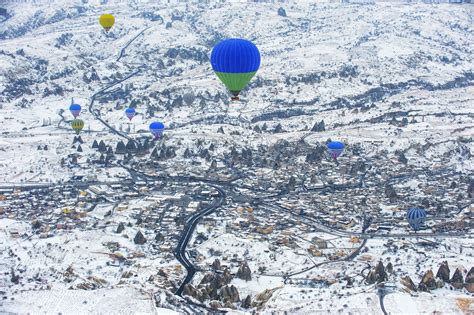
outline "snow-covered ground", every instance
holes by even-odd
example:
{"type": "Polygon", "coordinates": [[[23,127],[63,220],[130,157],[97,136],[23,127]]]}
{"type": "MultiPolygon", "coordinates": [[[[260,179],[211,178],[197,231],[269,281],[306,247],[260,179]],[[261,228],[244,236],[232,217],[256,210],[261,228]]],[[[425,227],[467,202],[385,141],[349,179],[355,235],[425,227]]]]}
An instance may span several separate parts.
{"type": "Polygon", "coordinates": [[[172,310],[159,310],[154,306],[150,295],[145,292],[141,292],[128,288],[117,288],[115,289],[98,289],[93,291],[77,290],[57,290],[27,291],[16,294],[14,300],[4,303],[4,308],[10,312],[18,314],[55,314],[59,313],[64,314],[82,314],[86,313],[93,314],[150,314],[158,312],[158,314],[169,314],[164,312],[166,311],[173,315],[172,310]]]}
{"type": "MultiPolygon", "coordinates": [[[[446,168],[472,179],[473,170],[474,64],[473,5],[380,3],[363,5],[292,1],[275,4],[238,1],[202,3],[179,1],[9,1],[1,4],[11,17],[0,24],[0,184],[62,183],[78,172],[95,176],[99,182],[119,182],[130,174],[119,166],[103,168],[90,163],[101,156],[91,147],[94,140],[102,140],[114,149],[122,137],[112,133],[93,114],[96,110],[107,123],[135,140],[147,134],[148,124],[156,119],[166,123],[166,145],[176,146],[177,157],[167,162],[168,170],[177,172],[182,163],[187,171],[199,168],[182,157],[187,147],[194,150],[214,143],[219,162],[231,145],[241,149],[273,144],[280,140],[297,141],[303,137],[308,146],[316,146],[331,138],[362,146],[368,158],[391,157],[403,150],[409,167],[446,168]],[[228,93],[212,72],[208,60],[213,44],[226,37],[242,37],[254,41],[262,54],[262,65],[256,77],[242,95],[241,103],[230,103],[228,93]],[[68,110],[71,100],[82,105],[81,119],[85,120],[80,155],[69,124],[73,117],[68,110]],[[108,35],[101,30],[96,20],[104,11],[116,15],[116,24],[108,35]],[[132,103],[139,114],[129,123],[123,112],[132,103]],[[281,124],[282,133],[255,133],[255,127],[272,129],[281,124]],[[324,130],[307,136],[314,123],[324,120],[324,130]],[[197,97],[191,105],[184,103],[181,96],[192,91],[197,97]],[[72,167],[68,160],[78,154],[78,164],[72,167]],[[277,15],[278,8],[284,7],[287,17],[277,15]]],[[[320,314],[381,314],[377,287],[361,284],[367,263],[392,262],[398,273],[390,277],[384,303],[389,314],[460,314],[474,311],[473,296],[465,290],[451,291],[446,287],[427,293],[406,294],[399,283],[401,275],[409,275],[417,285],[427,268],[435,272],[443,259],[452,267],[472,268],[472,238],[429,239],[439,245],[428,250],[417,245],[418,239],[368,239],[365,251],[352,261],[325,264],[296,276],[294,282],[285,283],[283,275],[326,261],[326,256],[314,257],[307,252],[314,236],[331,241],[322,254],[349,254],[354,246],[349,237],[335,237],[322,232],[290,230],[298,236],[294,246],[275,246],[274,237],[265,239],[256,233],[240,235],[234,230],[228,233],[219,225],[210,230],[213,237],[194,247],[201,259],[196,264],[207,271],[215,258],[208,254],[210,249],[221,251],[226,258],[245,257],[254,275],[251,281],[232,279],[242,298],[257,295],[267,289],[276,289],[261,313],[320,314]],[[307,287],[302,279],[324,279],[335,281],[329,287],[307,287]],[[341,275],[355,276],[359,283],[349,288],[339,282],[341,275]],[[391,252],[394,246],[406,251],[391,252]]],[[[133,219],[132,213],[120,212],[105,218],[114,205],[106,202],[87,215],[98,222],[109,221],[107,228],[62,230],[50,238],[24,238],[20,235],[32,233],[31,223],[0,215],[1,267],[23,271],[21,284],[8,284],[8,299],[0,303],[0,312],[31,313],[175,314],[169,309],[157,308],[152,299],[157,290],[172,292],[168,283],[155,275],[161,267],[176,283],[185,275],[171,253],[150,257],[135,257],[142,249],[132,242],[138,228],[128,227],[124,235],[113,232],[119,222],[133,219]],[[112,263],[108,242],[119,242],[118,254],[137,261],[133,267],[112,263]],[[69,290],[70,286],[99,281],[96,290],[69,290]],[[64,282],[64,274],[70,265],[74,271],[71,282],[64,282]],[[126,271],[134,272],[132,279],[122,277],[126,271]],[[12,249],[17,261],[6,253],[12,249]]],[[[421,179],[417,177],[395,185],[396,190],[419,194],[421,179]]],[[[380,202],[381,218],[397,211],[397,207],[380,202]]],[[[129,199],[136,212],[151,203],[141,198],[129,199]]],[[[396,227],[392,232],[405,233],[405,227],[396,227]]],[[[228,263],[235,274],[239,263],[228,263]]],[[[198,273],[193,283],[198,284],[204,273],[198,273]]],[[[196,231],[207,234],[201,224],[196,231]]],[[[207,168],[210,161],[203,161],[201,168],[207,168]]],[[[222,212],[211,217],[218,221],[222,212]]],[[[343,156],[342,165],[351,156],[343,156]]],[[[472,213],[472,201],[466,212],[472,213]]]]}

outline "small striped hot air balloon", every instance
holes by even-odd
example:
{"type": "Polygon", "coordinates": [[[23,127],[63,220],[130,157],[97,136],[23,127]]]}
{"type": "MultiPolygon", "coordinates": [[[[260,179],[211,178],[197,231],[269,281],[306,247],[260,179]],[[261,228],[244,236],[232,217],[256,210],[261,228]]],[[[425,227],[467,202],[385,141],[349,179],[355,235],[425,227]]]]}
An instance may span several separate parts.
{"type": "Polygon", "coordinates": [[[345,147],[344,143],[337,141],[332,141],[327,144],[328,151],[332,157],[336,160],[343,152],[345,147]]]}
{"type": "Polygon", "coordinates": [[[211,64],[215,73],[233,95],[232,100],[239,100],[238,96],[242,89],[244,89],[256,73],[260,66],[260,54],[258,49],[254,43],[244,39],[227,39],[220,42],[213,48],[211,55],[211,64]]]}
{"type": "Polygon", "coordinates": [[[409,208],[407,212],[407,219],[409,224],[415,231],[419,230],[421,226],[422,226],[426,219],[426,212],[424,209],[420,208],[409,208]]]}
{"type": "Polygon", "coordinates": [[[74,119],[71,123],[72,130],[73,129],[76,133],[76,134],[80,134],[78,133],[83,129],[84,125],[84,121],[80,119],[74,119]]]}
{"type": "Polygon", "coordinates": [[[100,24],[105,30],[107,32],[111,29],[115,22],[115,17],[111,14],[104,14],[100,16],[99,21],[100,24]]]}

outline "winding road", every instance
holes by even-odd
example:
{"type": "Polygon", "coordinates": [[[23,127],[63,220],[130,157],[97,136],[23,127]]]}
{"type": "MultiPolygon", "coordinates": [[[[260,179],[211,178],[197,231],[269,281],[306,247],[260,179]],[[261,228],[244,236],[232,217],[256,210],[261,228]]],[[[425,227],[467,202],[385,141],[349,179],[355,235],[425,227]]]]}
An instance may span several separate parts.
{"type": "Polygon", "coordinates": [[[218,191],[218,197],[214,199],[211,205],[203,210],[196,213],[187,220],[184,230],[176,248],[175,252],[175,256],[180,263],[185,267],[187,271],[187,275],[180,286],[176,292],[177,295],[181,296],[185,286],[187,284],[191,281],[196,271],[196,267],[192,264],[186,256],[186,248],[198,223],[201,218],[210,214],[216,211],[225,201],[226,193],[219,186],[209,185],[218,191]]]}
{"type": "Polygon", "coordinates": [[[141,35],[147,30],[151,27],[147,27],[141,31],[126,44],[121,50],[119,56],[116,61],[116,62],[120,61],[121,58],[125,55],[125,51],[130,45],[131,44],[141,35]]]}
{"type": "MultiPolygon", "coordinates": [[[[188,219],[186,223],[180,239],[174,253],[176,258],[185,268],[187,272],[187,275],[176,292],[176,295],[181,296],[185,285],[191,281],[196,271],[196,267],[192,264],[186,256],[186,248],[198,223],[201,218],[214,212],[224,203],[226,194],[223,189],[216,185],[216,182],[207,180],[190,177],[179,177],[174,178],[170,177],[166,178],[162,176],[151,176],[144,173],[135,171],[120,164],[117,164],[128,170],[131,175],[135,175],[139,174],[145,177],[150,177],[161,180],[183,182],[205,182],[218,191],[218,196],[212,202],[210,206],[196,213],[188,219]],[[214,185],[208,183],[210,182],[214,183],[214,185]]],[[[140,68],[137,70],[129,74],[120,80],[116,81],[101,89],[92,95],[89,107],[89,112],[99,121],[113,133],[130,141],[136,142],[131,137],[117,130],[103,119],[100,116],[100,111],[94,110],[93,106],[97,97],[106,94],[106,91],[115,86],[141,73],[142,69],[140,68]]],[[[126,48],[127,48],[141,35],[150,27],[144,29],[127,43],[121,50],[120,54],[116,61],[117,63],[123,57],[126,48]]]]}
{"type": "Polygon", "coordinates": [[[110,89],[110,88],[127,80],[134,76],[139,75],[137,74],[141,73],[142,69],[139,69],[129,74],[120,80],[114,82],[95,93],[91,96],[91,100],[88,108],[90,113],[105,126],[112,131],[112,133],[116,134],[119,136],[128,140],[134,141],[134,139],[133,139],[127,135],[117,130],[100,117],[100,113],[98,110],[94,110],[93,107],[95,101],[98,96],[104,94],[106,90],[110,89]]]}

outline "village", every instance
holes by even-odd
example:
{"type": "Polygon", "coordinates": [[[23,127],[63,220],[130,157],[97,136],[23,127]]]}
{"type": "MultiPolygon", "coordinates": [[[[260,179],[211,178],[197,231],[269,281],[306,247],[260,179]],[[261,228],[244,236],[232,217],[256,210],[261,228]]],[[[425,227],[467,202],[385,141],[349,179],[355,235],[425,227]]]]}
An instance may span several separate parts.
{"type": "MultiPolygon", "coordinates": [[[[201,218],[187,248],[183,250],[196,265],[198,272],[212,269],[218,259],[221,270],[240,270],[244,267],[263,276],[281,276],[313,288],[324,279],[300,280],[288,277],[311,268],[314,264],[351,259],[363,251],[367,239],[387,239],[423,236],[462,236],[472,228],[472,204],[473,186],[472,179],[443,166],[443,160],[434,161],[431,167],[423,167],[408,163],[404,154],[392,155],[369,154],[370,147],[356,144],[335,162],[321,152],[319,144],[313,147],[304,141],[254,148],[233,149],[220,155],[209,153],[207,157],[188,157],[191,162],[181,161],[179,157],[163,159],[147,159],[147,155],[129,153],[128,159],[119,161],[111,156],[109,165],[96,163],[95,170],[121,166],[130,173],[101,182],[78,171],[68,182],[41,187],[25,185],[1,190],[1,217],[30,223],[29,233],[9,229],[10,237],[25,239],[37,238],[46,239],[78,230],[101,231],[118,235],[118,241],[103,243],[104,249],[118,267],[125,261],[142,257],[168,260],[168,267],[162,268],[165,275],[158,282],[170,291],[178,289],[184,271],[180,264],[173,263],[190,217],[211,207],[219,193],[212,185],[220,186],[226,193],[225,201],[211,214],[201,218]],[[244,252],[224,251],[216,241],[222,237],[228,238],[232,235],[237,239],[268,244],[263,253],[268,259],[254,257],[249,248],[244,252]],[[411,232],[405,216],[406,208],[418,205],[427,209],[430,217],[425,226],[417,233],[411,232]],[[302,163],[287,153],[292,151],[306,157],[302,163]],[[133,243],[132,247],[123,246],[119,240],[124,237],[133,243]],[[287,263],[288,256],[297,263],[287,263]],[[180,165],[184,168],[178,171],[175,165],[180,165]]],[[[183,293],[195,297],[196,293],[188,285],[183,293]]],[[[79,165],[72,163],[69,167],[76,170],[79,165]]],[[[455,251],[463,252],[462,244],[455,251]]],[[[95,153],[88,158],[94,160],[95,153]]]]}

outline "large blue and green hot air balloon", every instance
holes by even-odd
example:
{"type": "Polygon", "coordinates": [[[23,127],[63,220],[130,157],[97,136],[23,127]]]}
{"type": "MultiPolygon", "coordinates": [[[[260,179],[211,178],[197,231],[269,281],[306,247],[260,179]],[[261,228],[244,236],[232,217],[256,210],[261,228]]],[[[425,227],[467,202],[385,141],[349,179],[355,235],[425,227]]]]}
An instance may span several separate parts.
{"type": "Polygon", "coordinates": [[[258,48],[250,41],[242,39],[227,39],[218,43],[213,49],[211,55],[211,64],[214,71],[219,78],[233,95],[232,100],[239,100],[238,96],[242,89],[244,89],[256,73],[260,65],[260,54],[258,48]]]}
{"type": "Polygon", "coordinates": [[[332,141],[327,144],[327,146],[328,150],[331,156],[336,160],[343,152],[345,147],[344,143],[337,141],[332,141]]]}

